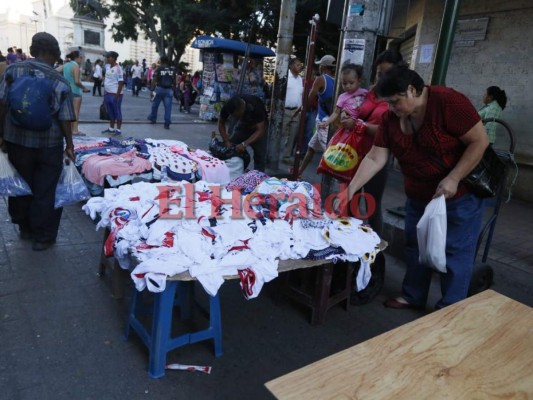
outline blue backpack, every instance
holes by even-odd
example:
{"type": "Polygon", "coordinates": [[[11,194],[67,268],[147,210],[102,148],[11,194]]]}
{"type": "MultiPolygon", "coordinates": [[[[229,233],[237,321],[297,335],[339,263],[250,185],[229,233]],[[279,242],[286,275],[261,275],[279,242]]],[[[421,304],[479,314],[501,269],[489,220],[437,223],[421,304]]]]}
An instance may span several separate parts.
{"type": "Polygon", "coordinates": [[[8,92],[7,101],[10,112],[10,120],[16,126],[24,129],[36,131],[44,131],[49,129],[52,125],[53,106],[55,93],[53,83],[42,74],[36,74],[36,71],[32,69],[28,75],[19,76],[10,83],[8,92]]]}

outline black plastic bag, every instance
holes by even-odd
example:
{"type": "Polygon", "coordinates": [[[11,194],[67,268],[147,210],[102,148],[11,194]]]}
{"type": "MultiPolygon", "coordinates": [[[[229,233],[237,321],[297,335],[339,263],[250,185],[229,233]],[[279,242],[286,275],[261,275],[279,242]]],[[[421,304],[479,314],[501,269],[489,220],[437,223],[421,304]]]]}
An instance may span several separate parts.
{"type": "Polygon", "coordinates": [[[99,112],[99,119],[102,120],[110,120],[109,113],[108,115],[107,109],[104,102],[102,102],[99,112]]]}
{"type": "Polygon", "coordinates": [[[213,137],[209,144],[209,152],[215,157],[221,160],[226,160],[233,157],[239,157],[243,159],[244,165],[245,170],[249,164],[251,160],[249,153],[246,150],[243,154],[236,151],[236,145],[232,145],[230,148],[226,147],[223,141],[213,137]]]}

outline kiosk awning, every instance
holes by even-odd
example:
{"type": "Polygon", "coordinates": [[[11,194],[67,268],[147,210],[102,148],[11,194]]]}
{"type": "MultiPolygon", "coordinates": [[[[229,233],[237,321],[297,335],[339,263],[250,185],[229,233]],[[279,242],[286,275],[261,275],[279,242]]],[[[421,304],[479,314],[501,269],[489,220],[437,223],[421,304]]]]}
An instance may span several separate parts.
{"type": "MultiPolygon", "coordinates": [[[[224,50],[244,54],[246,50],[247,44],[243,42],[234,40],[213,37],[203,35],[205,36],[200,36],[195,39],[191,47],[199,49],[207,50],[211,49],[216,50],[224,50]]],[[[250,55],[253,57],[272,57],[276,55],[272,50],[264,46],[256,45],[252,45],[250,49],[250,55]]]]}

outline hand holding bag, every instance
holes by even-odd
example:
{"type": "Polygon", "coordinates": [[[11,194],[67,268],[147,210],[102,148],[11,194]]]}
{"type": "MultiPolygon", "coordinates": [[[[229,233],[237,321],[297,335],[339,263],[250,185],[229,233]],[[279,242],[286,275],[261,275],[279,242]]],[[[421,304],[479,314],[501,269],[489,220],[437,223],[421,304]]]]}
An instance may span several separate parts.
{"type": "Polygon", "coordinates": [[[56,188],[55,201],[55,207],[56,209],[64,206],[71,205],[90,198],[89,192],[81,176],[77,170],[73,162],[67,159],[66,158],[61,175],[56,188]]]}
{"type": "Polygon", "coordinates": [[[0,151],[0,196],[7,196],[12,197],[29,195],[33,194],[28,184],[21,176],[9,161],[7,153],[0,151]]]}
{"type": "Polygon", "coordinates": [[[338,129],[328,144],[328,146],[321,159],[316,173],[324,173],[330,175],[343,182],[349,182],[355,174],[364,156],[361,144],[366,130],[366,126],[363,121],[357,120],[354,128],[350,130],[342,128],[338,129]]]}
{"type": "Polygon", "coordinates": [[[446,202],[443,194],[429,202],[425,209],[424,213],[417,225],[417,234],[419,253],[419,262],[439,272],[446,273],[446,247],[447,225],[446,202]]]}

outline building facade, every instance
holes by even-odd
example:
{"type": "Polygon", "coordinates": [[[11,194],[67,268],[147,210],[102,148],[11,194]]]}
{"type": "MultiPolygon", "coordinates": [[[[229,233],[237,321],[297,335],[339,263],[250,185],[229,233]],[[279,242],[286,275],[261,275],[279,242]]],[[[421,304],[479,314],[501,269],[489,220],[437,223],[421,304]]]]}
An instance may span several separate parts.
{"type": "MultiPolygon", "coordinates": [[[[460,4],[458,25],[455,31],[453,48],[450,57],[446,79],[446,85],[464,93],[478,109],[483,105],[482,101],[486,88],[490,86],[498,86],[507,92],[508,101],[502,119],[510,125],[516,140],[515,158],[519,169],[518,177],[513,190],[513,197],[529,202],[533,202],[533,187],[529,183],[533,178],[533,138],[529,118],[533,113],[533,92],[527,88],[533,88],[533,73],[531,67],[531,50],[533,46],[533,3],[528,0],[461,0],[460,4]]],[[[388,35],[391,45],[397,46],[411,66],[423,77],[426,82],[430,82],[434,66],[434,61],[444,9],[444,1],[424,0],[396,0],[388,35]]],[[[495,147],[506,149],[509,145],[506,132],[502,129],[498,134],[495,147]]]]}

